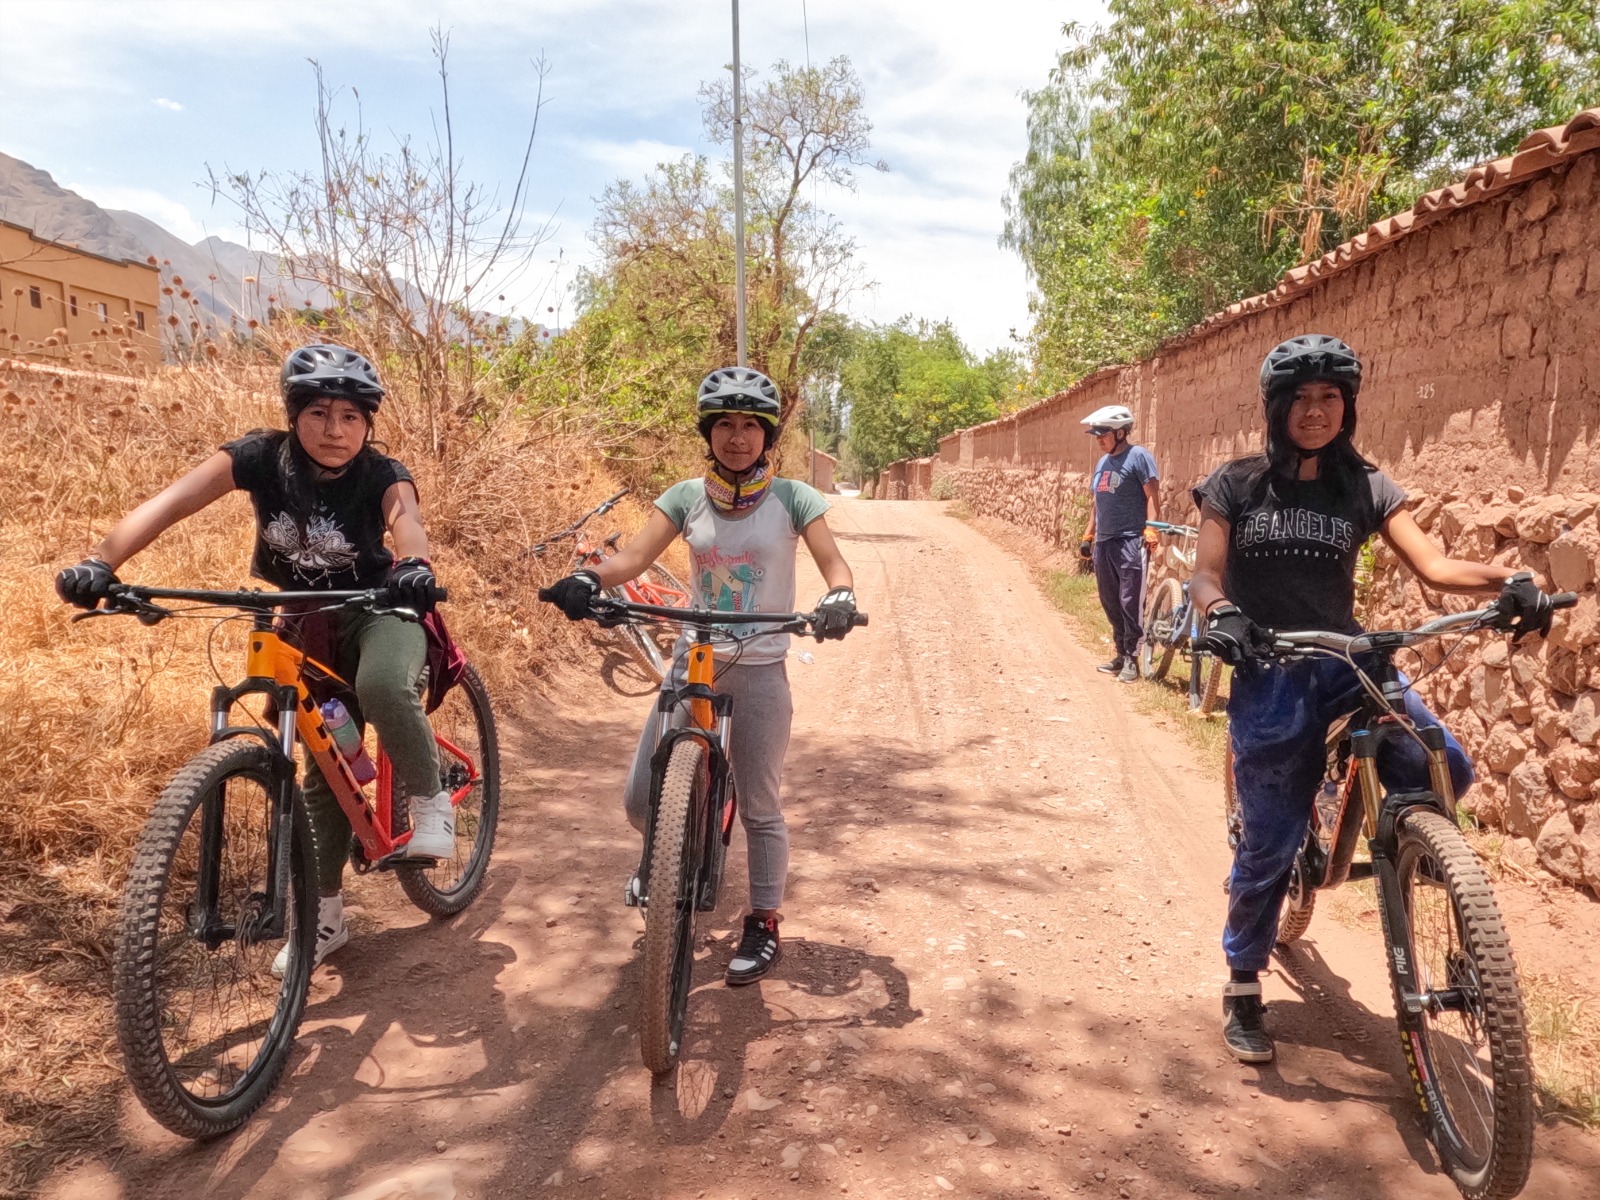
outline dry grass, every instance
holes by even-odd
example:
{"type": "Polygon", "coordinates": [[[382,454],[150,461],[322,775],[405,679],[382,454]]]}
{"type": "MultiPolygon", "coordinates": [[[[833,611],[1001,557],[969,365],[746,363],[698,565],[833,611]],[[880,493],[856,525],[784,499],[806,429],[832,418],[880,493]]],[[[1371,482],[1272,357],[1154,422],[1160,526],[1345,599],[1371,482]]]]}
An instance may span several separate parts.
{"type": "MultiPolygon", "coordinates": [[[[138,830],[162,782],[206,740],[205,711],[213,675],[205,650],[210,623],[174,620],[154,629],[112,618],[74,625],[52,591],[55,570],[82,557],[118,517],[246,429],[282,425],[273,372],[247,362],[209,361],[135,380],[69,379],[0,367],[0,476],[7,481],[0,509],[0,766],[8,783],[0,797],[0,1021],[0,1196],[27,1189],[56,1163],[113,1136],[120,1079],[109,1008],[109,966],[119,892],[138,830]]],[[[386,411],[378,430],[418,479],[439,576],[453,591],[446,617],[500,698],[510,698],[559,656],[584,653],[578,632],[533,595],[567,564],[527,559],[522,549],[617,489],[581,434],[543,425],[510,409],[493,423],[458,437],[437,458],[386,411]]],[[[236,493],[169,533],[119,572],[123,578],[159,586],[244,586],[253,525],[246,497],[236,493]]],[[[239,639],[217,638],[217,665],[230,682],[239,674],[239,639]]],[[[617,525],[636,525],[641,509],[617,512],[617,525]]]]}

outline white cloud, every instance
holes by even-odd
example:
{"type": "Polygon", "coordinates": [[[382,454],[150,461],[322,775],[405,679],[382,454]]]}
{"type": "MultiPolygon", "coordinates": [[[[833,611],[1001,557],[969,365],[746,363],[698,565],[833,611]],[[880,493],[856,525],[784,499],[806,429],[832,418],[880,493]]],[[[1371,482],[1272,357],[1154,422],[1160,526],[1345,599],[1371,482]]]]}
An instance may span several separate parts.
{"type": "Polygon", "coordinates": [[[177,112],[183,111],[184,106],[180,103],[165,97],[158,97],[152,101],[156,106],[170,111],[177,112]]]}
{"type": "Polygon", "coordinates": [[[241,243],[246,241],[245,232],[231,223],[221,220],[214,214],[208,218],[198,215],[194,208],[156,190],[138,187],[128,187],[97,183],[65,182],[62,186],[107,209],[132,211],[151,220],[191,244],[213,235],[241,243]]]}
{"type": "Polygon", "coordinates": [[[612,175],[636,180],[653,171],[662,163],[674,163],[693,152],[693,147],[646,139],[625,142],[601,140],[579,143],[579,149],[588,158],[604,167],[612,175]]]}

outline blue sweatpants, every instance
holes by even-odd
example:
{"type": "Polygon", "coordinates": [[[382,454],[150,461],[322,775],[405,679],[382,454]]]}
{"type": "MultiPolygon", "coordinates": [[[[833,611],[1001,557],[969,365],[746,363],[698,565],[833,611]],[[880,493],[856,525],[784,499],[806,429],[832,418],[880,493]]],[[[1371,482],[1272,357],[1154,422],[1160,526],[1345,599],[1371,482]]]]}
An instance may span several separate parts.
{"type": "MultiPolygon", "coordinates": [[[[1296,853],[1305,838],[1315,797],[1325,771],[1325,739],[1328,726],[1357,707],[1360,685],[1348,664],[1334,659],[1316,659],[1234,673],[1228,707],[1236,789],[1241,809],[1243,835],[1233,863],[1223,946],[1230,968],[1260,971],[1267,966],[1296,853]]],[[[1425,751],[1408,737],[1385,740],[1377,761],[1381,782],[1392,791],[1430,787],[1425,751]]],[[[1446,755],[1457,797],[1463,795],[1473,780],[1473,768],[1459,743],[1446,731],[1446,755]]],[[[1418,726],[1439,723],[1414,692],[1406,692],[1406,711],[1418,726]]]]}
{"type": "Polygon", "coordinates": [[[1142,537],[1135,535],[1095,541],[1093,548],[1093,560],[1100,602],[1113,631],[1116,655],[1131,658],[1136,654],[1142,631],[1142,604],[1145,568],[1142,537]]]}

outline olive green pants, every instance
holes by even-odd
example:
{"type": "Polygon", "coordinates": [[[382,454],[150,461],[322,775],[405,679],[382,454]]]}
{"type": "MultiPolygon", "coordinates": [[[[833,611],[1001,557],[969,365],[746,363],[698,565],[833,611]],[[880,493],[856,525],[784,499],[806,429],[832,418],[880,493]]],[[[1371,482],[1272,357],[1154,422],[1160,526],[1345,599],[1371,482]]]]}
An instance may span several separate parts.
{"type": "MultiPolygon", "coordinates": [[[[426,664],[426,634],[420,624],[394,616],[355,612],[338,617],[335,632],[336,662],[328,664],[353,685],[364,720],[374,725],[394,769],[395,797],[432,796],[441,788],[437,747],[423,709],[418,683],[426,664]]],[[[302,787],[315,849],[317,882],[320,896],[336,895],[341,889],[343,869],[349,855],[351,832],[349,821],[315,762],[308,757],[302,787]]]]}

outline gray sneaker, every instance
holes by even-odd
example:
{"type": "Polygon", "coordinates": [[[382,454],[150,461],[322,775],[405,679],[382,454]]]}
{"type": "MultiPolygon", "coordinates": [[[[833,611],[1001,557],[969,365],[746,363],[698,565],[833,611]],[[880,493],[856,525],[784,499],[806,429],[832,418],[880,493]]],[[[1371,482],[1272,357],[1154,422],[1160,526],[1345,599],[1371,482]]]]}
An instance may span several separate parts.
{"type": "Polygon", "coordinates": [[[1265,1063],[1273,1060],[1275,1046],[1263,1026],[1264,1007],[1261,983],[1230,982],[1225,986],[1223,1006],[1225,1018],[1223,1032],[1225,1044],[1237,1060],[1247,1063],[1265,1063]]]}
{"type": "Polygon", "coordinates": [[[1099,665],[1096,669],[1100,672],[1116,675],[1123,669],[1124,659],[1120,654],[1107,662],[1099,665]]]}
{"type": "Polygon", "coordinates": [[[1136,661],[1134,657],[1128,656],[1124,661],[1118,676],[1118,680],[1123,683],[1131,683],[1137,681],[1139,675],[1136,661]]]}

